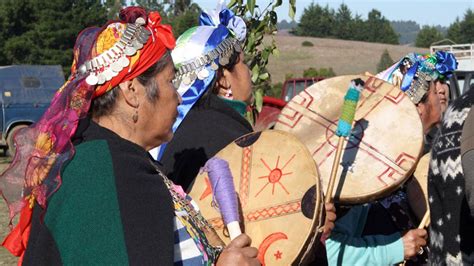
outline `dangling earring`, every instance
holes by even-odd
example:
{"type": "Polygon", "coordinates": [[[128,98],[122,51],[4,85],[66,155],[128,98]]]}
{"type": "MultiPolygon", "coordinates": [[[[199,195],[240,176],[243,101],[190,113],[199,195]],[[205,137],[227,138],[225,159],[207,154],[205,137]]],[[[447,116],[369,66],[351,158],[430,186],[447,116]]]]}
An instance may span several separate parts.
{"type": "Polygon", "coordinates": [[[137,123],[138,119],[138,109],[137,111],[138,107],[137,109],[136,107],[135,112],[132,116],[132,119],[134,123],[137,123]]]}
{"type": "Polygon", "coordinates": [[[232,99],[233,97],[233,93],[230,85],[229,88],[225,89],[226,91],[225,95],[224,96],[225,98],[232,99]]]}

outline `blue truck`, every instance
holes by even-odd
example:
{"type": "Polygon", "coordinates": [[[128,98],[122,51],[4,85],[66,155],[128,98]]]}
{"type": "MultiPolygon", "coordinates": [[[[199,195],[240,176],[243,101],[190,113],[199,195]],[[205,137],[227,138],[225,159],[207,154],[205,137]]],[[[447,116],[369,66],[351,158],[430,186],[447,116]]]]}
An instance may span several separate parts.
{"type": "Polygon", "coordinates": [[[0,126],[1,130],[0,147],[13,156],[15,149],[13,141],[13,137],[19,129],[26,127],[39,120],[49,105],[55,93],[65,82],[64,75],[61,66],[57,65],[14,65],[10,66],[0,66],[0,101],[1,105],[0,126]]]}

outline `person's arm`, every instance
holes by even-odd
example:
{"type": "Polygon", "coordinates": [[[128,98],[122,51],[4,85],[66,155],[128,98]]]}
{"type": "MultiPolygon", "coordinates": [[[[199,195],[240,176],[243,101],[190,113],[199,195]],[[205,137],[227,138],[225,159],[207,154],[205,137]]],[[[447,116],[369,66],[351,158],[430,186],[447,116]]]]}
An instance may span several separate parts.
{"type": "Polygon", "coordinates": [[[399,233],[386,236],[380,235],[366,236],[362,237],[361,234],[366,221],[367,215],[370,207],[365,205],[354,207],[345,215],[336,221],[335,227],[331,234],[330,238],[326,240],[326,250],[329,265],[391,265],[403,261],[404,257],[403,241],[399,233]]]}
{"type": "Polygon", "coordinates": [[[329,265],[391,265],[402,262],[404,258],[403,242],[400,234],[396,233],[391,235],[378,235],[359,237],[354,237],[333,231],[330,238],[326,242],[326,249],[329,265]]]}

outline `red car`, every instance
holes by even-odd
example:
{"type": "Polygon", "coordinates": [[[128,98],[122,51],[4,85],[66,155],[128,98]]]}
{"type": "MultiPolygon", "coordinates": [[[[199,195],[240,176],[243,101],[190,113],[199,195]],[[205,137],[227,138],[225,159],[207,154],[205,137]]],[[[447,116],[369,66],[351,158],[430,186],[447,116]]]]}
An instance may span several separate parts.
{"type": "Polygon", "coordinates": [[[263,106],[261,111],[257,119],[254,127],[255,131],[259,131],[272,128],[275,124],[278,116],[283,108],[293,97],[301,92],[308,87],[319,81],[325,79],[322,77],[309,77],[307,78],[301,78],[289,79],[284,82],[281,93],[280,99],[275,98],[267,96],[263,96],[263,106]]]}

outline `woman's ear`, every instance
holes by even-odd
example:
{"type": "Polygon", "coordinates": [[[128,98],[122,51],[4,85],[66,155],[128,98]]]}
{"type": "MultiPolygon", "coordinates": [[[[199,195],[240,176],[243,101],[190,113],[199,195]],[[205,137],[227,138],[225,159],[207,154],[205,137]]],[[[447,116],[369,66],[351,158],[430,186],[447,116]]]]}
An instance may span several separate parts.
{"type": "Polygon", "coordinates": [[[126,81],[119,84],[119,88],[125,101],[129,106],[134,108],[138,108],[139,106],[138,98],[136,94],[136,90],[134,86],[132,81],[126,81]]]}

